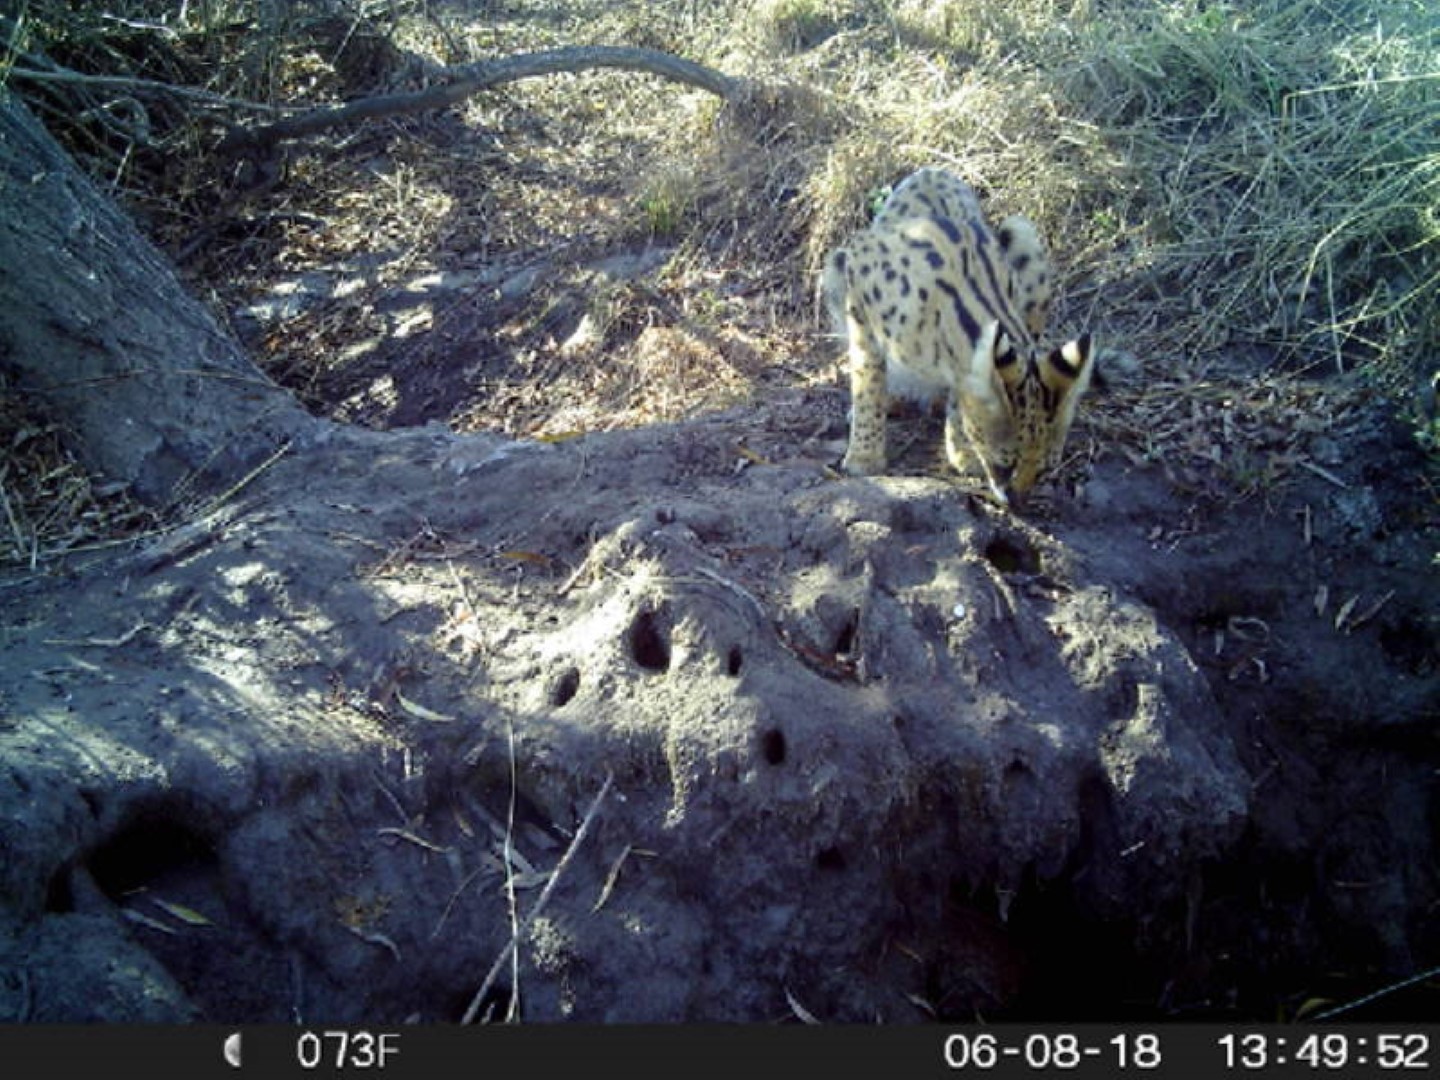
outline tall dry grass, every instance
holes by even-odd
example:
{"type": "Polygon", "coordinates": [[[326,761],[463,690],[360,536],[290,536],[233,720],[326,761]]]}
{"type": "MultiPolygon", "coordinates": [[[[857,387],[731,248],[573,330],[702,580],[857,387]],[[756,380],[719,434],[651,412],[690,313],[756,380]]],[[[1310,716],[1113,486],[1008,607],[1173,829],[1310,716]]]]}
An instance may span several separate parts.
{"type": "Polygon", "coordinates": [[[1135,282],[1146,302],[1183,300],[1197,311],[1176,321],[1179,345],[1201,351],[1238,339],[1263,345],[1282,362],[1322,362],[1340,371],[1363,363],[1396,387],[1409,384],[1440,345],[1435,299],[1440,260],[1440,18],[1418,4],[1358,3],[1331,5],[1276,1],[1235,7],[1200,5],[1168,6],[1127,34],[1091,38],[1072,68],[1066,93],[1105,134],[1106,143],[1131,162],[1140,181],[1150,273],[1135,282]]]}
{"type": "Polygon", "coordinates": [[[760,78],[802,83],[817,92],[833,122],[785,163],[803,196],[790,211],[805,218],[796,272],[812,272],[825,251],[864,219],[889,184],[918,164],[950,164],[982,188],[1000,212],[1027,212],[1049,237],[1068,280],[1060,317],[1113,324],[1137,350],[1175,367],[1244,349],[1253,362],[1281,369],[1364,370],[1400,398],[1425,379],[1440,349],[1440,14],[1421,0],[1263,0],[1232,4],[1185,0],[1028,0],[1002,6],[943,0],[852,3],[841,0],[755,0],[740,29],[710,39],[712,53],[745,63],[760,78]]]}

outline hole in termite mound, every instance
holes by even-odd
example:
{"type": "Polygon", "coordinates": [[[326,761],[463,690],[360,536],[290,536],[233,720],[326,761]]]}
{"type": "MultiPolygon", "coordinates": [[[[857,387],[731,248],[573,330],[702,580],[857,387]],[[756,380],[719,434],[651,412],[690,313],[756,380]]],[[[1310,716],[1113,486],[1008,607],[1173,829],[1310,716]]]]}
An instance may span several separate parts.
{"type": "Polygon", "coordinates": [[[1041,562],[1039,554],[1029,542],[1018,536],[997,535],[986,544],[983,552],[986,559],[1002,574],[1022,573],[1027,574],[1036,574],[1040,572],[1041,562]]]}
{"type": "Polygon", "coordinates": [[[647,608],[637,613],[628,631],[628,643],[631,657],[640,668],[654,672],[665,672],[670,668],[671,652],[667,634],[656,612],[647,608]]]}
{"type": "Polygon", "coordinates": [[[566,668],[555,680],[551,687],[550,698],[551,705],[555,707],[562,707],[574,698],[579,690],[581,678],[579,670],[572,666],[566,668]]]}

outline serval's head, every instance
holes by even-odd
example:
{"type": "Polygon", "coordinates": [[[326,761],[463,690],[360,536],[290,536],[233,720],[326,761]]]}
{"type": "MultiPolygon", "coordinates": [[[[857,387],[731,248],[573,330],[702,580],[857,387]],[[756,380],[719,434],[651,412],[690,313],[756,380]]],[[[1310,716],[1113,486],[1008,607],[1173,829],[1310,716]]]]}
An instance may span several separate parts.
{"type": "Polygon", "coordinates": [[[1089,385],[1093,369],[1094,346],[1089,333],[1049,350],[1016,340],[992,323],[985,331],[960,397],[965,430],[984,457],[993,484],[1020,501],[1043,473],[1058,467],[1079,400],[1089,385]]]}

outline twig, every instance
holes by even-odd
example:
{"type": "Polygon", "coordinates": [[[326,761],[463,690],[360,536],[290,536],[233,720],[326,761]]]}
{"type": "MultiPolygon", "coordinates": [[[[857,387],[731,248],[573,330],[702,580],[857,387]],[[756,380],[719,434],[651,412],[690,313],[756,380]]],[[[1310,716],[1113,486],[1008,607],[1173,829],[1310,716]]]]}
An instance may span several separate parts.
{"type": "Polygon", "coordinates": [[[398,798],[385,784],[380,774],[372,769],[372,777],[381,793],[385,796],[400,821],[408,824],[411,819],[398,798]]]}
{"type": "Polygon", "coordinates": [[[695,572],[731,591],[744,600],[753,608],[762,625],[768,624],[772,622],[760,600],[752,593],[737,583],[702,565],[698,565],[693,568],[695,572]]]}
{"type": "Polygon", "coordinates": [[[108,638],[93,637],[81,639],[50,638],[44,639],[44,644],[58,646],[77,647],[118,648],[124,647],[140,633],[145,630],[154,628],[144,621],[140,621],[127,631],[116,637],[108,638]]]}
{"type": "Polygon", "coordinates": [[[90,75],[58,67],[54,70],[44,71],[29,67],[11,66],[5,70],[9,77],[32,81],[65,83],[125,90],[154,92],[209,105],[271,113],[282,111],[278,106],[232,98],[212,92],[148,79],[124,76],[90,75]]]}
{"type": "Polygon", "coordinates": [[[438,937],[451,911],[464,891],[479,875],[492,868],[482,864],[466,875],[450,896],[431,935],[432,940],[438,937]]]}
{"type": "Polygon", "coordinates": [[[633,850],[633,845],[627,844],[611,868],[603,885],[599,896],[591,909],[592,914],[598,912],[608,900],[617,883],[621,868],[633,850]]]}
{"type": "Polygon", "coordinates": [[[1342,478],[1302,457],[1297,462],[1300,466],[1331,483],[1343,489],[1350,487],[1342,478]]]}
{"type": "Polygon", "coordinates": [[[1366,1005],[1392,993],[1424,981],[1440,976],[1440,967],[1434,967],[1394,984],[1384,987],[1358,999],[1335,1007],[1315,1015],[1311,1019],[1315,1021],[1322,1021],[1352,1009],[1366,1005]]]}
{"type": "Polygon", "coordinates": [[[517,921],[518,908],[516,894],[514,866],[517,854],[513,842],[517,791],[518,785],[514,741],[514,718],[507,715],[508,760],[510,779],[506,826],[503,839],[503,859],[507,905],[511,926],[511,943],[508,951],[511,962],[511,989],[506,1017],[507,1022],[512,1022],[518,1014],[520,993],[519,982],[519,949],[520,933],[517,921]]]}
{"type": "Polygon", "coordinates": [[[18,976],[20,984],[21,1001],[16,1018],[16,1022],[22,1024],[30,1022],[33,1005],[33,995],[28,968],[22,966],[18,972],[18,976]]]}
{"type": "Polygon", "coordinates": [[[8,465],[6,470],[0,470],[0,503],[3,507],[7,520],[15,539],[15,549],[17,553],[23,551],[26,546],[24,532],[14,513],[6,491],[5,476],[8,471],[8,465]]]}
{"type": "Polygon", "coordinates": [[[292,1023],[299,1024],[304,1022],[304,972],[301,966],[301,961],[297,952],[292,951],[289,956],[292,991],[291,1019],[292,1023]]]}
{"type": "MultiPolygon", "coordinates": [[[[194,515],[198,518],[203,518],[221,507],[279,461],[291,448],[293,440],[287,438],[274,452],[234,483],[228,489],[208,500],[194,515]]],[[[171,499],[172,505],[176,503],[198,474],[200,470],[193,470],[187,478],[181,481],[171,499]]],[[[211,460],[219,456],[221,449],[217,448],[211,460]]]]}
{"type": "Polygon", "coordinates": [[[436,844],[406,829],[393,827],[384,827],[377,829],[377,834],[383,836],[392,836],[410,843],[429,851],[439,854],[446,854],[451,849],[436,844]]]}
{"type": "Polygon", "coordinates": [[[473,1022],[481,1003],[489,991],[512,948],[518,950],[518,940],[525,934],[546,905],[563,873],[586,836],[613,781],[613,774],[607,774],[606,778],[568,847],[556,866],[535,904],[513,935],[511,944],[506,947],[497,958],[460,1021],[465,1025],[473,1022]]]}

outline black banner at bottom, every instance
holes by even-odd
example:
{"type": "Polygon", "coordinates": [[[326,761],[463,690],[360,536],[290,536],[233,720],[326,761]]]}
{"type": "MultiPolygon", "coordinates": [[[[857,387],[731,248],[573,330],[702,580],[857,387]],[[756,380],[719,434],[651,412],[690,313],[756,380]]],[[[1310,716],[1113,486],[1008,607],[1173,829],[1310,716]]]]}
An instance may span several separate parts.
{"type": "Polygon", "coordinates": [[[1229,1076],[1370,1078],[1440,1076],[1440,1025],[1221,1025],[1208,1023],[1140,1025],[929,1025],[925,1026],[575,1025],[328,1027],[0,1025],[0,1077],[54,1080],[71,1069],[116,1076],[140,1069],[143,1075],[271,1078],[349,1075],[442,1080],[447,1077],[594,1076],[615,1069],[628,1080],[672,1078],[685,1069],[717,1070],[749,1080],[771,1076],[867,1074],[904,1078],[1142,1078],[1146,1080],[1212,1080],[1229,1076]]]}

